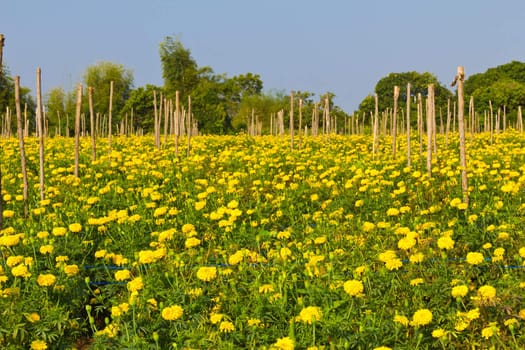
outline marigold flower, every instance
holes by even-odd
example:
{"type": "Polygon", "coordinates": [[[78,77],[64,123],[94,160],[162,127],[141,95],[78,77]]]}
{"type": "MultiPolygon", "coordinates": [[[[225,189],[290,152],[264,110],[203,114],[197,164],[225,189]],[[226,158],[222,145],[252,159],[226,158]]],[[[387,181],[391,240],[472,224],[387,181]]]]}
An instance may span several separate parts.
{"type": "Polygon", "coordinates": [[[49,286],[53,285],[56,281],[56,277],[52,274],[40,274],[37,279],[37,282],[39,286],[49,286]]]}
{"type": "Polygon", "coordinates": [[[488,327],[483,328],[481,334],[483,338],[488,339],[493,336],[497,334],[499,334],[499,330],[495,322],[491,322],[488,327]]]}
{"type": "Polygon", "coordinates": [[[476,265],[481,264],[484,260],[483,254],[478,252],[469,252],[466,257],[467,264],[468,263],[472,265],[476,265]]]}
{"type": "Polygon", "coordinates": [[[402,315],[397,315],[397,313],[394,317],[394,322],[402,324],[403,326],[407,326],[409,325],[409,321],[407,317],[402,315]]]}
{"type": "Polygon", "coordinates": [[[235,330],[235,327],[233,323],[229,321],[222,321],[219,326],[219,330],[220,332],[229,333],[235,330]]]}
{"type": "Polygon", "coordinates": [[[162,318],[169,321],[173,321],[179,319],[183,314],[183,308],[178,305],[174,305],[172,306],[166,307],[162,310],[161,314],[162,318]]]}
{"type": "Polygon", "coordinates": [[[411,325],[416,327],[420,326],[424,326],[428,324],[432,321],[433,316],[431,311],[428,309],[418,309],[414,314],[410,323],[411,325]]]}
{"type": "Polygon", "coordinates": [[[189,237],[191,238],[187,238],[185,242],[185,247],[189,249],[197,246],[201,243],[201,240],[194,237],[189,237]]]}
{"type": "Polygon", "coordinates": [[[489,285],[484,285],[478,289],[478,296],[483,300],[491,300],[495,298],[496,294],[496,289],[493,287],[489,285]]]}
{"type": "Polygon", "coordinates": [[[460,298],[465,296],[468,292],[468,287],[464,285],[461,285],[453,287],[451,293],[452,297],[456,298],[460,298]]]}
{"type": "Polygon", "coordinates": [[[71,277],[76,275],[79,273],[79,269],[78,265],[74,264],[70,264],[72,265],[65,265],[64,267],[64,271],[68,277],[71,277]]]}
{"type": "Polygon", "coordinates": [[[440,338],[445,336],[446,335],[446,331],[441,328],[439,328],[432,331],[432,337],[435,338],[440,338]]]}
{"type": "Polygon", "coordinates": [[[442,249],[448,250],[453,248],[455,243],[455,242],[451,237],[447,235],[447,236],[440,237],[437,242],[439,248],[442,249]]]}
{"type": "Polygon", "coordinates": [[[393,258],[395,259],[391,259],[385,262],[385,265],[388,270],[396,270],[403,266],[403,265],[402,261],[398,258],[393,258]]]}
{"type": "Polygon", "coordinates": [[[30,349],[33,350],[46,350],[48,347],[46,342],[42,340],[35,340],[31,342],[30,349]]]}
{"type": "Polygon", "coordinates": [[[212,280],[216,278],[217,274],[217,270],[216,267],[200,267],[197,272],[197,278],[203,281],[207,282],[212,280]]]}
{"type": "Polygon", "coordinates": [[[313,321],[320,321],[322,316],[322,311],[320,307],[310,306],[305,308],[300,312],[300,313],[298,317],[299,320],[303,322],[308,324],[312,324],[313,321]]]}
{"type": "Polygon", "coordinates": [[[81,231],[82,229],[82,225],[78,223],[73,223],[69,225],[69,231],[73,233],[77,233],[81,231]]]}
{"type": "Polygon", "coordinates": [[[143,287],[143,282],[142,277],[136,277],[131,281],[127,283],[127,287],[130,292],[133,292],[141,290],[143,287]]]}
{"type": "Polygon", "coordinates": [[[274,348],[282,350],[294,350],[294,342],[292,338],[288,337],[278,338],[277,340],[272,346],[272,348],[274,348]]]}
{"type": "Polygon", "coordinates": [[[116,281],[123,281],[131,278],[131,272],[127,269],[122,269],[124,270],[119,270],[115,272],[114,276],[116,281]]]}
{"type": "Polygon", "coordinates": [[[31,276],[31,274],[28,270],[27,266],[22,264],[23,265],[18,265],[12,268],[11,271],[12,275],[15,277],[22,277],[27,278],[31,276]]]}
{"type": "Polygon", "coordinates": [[[55,236],[63,236],[67,233],[67,229],[64,227],[54,227],[52,230],[52,234],[55,236]]]}
{"type": "Polygon", "coordinates": [[[48,254],[52,253],[54,249],[53,245],[44,245],[39,248],[39,252],[42,254],[48,254]]]}
{"type": "Polygon", "coordinates": [[[344,290],[348,295],[353,296],[358,296],[362,294],[364,290],[364,287],[362,282],[358,280],[350,280],[345,282],[343,286],[344,290]]]}

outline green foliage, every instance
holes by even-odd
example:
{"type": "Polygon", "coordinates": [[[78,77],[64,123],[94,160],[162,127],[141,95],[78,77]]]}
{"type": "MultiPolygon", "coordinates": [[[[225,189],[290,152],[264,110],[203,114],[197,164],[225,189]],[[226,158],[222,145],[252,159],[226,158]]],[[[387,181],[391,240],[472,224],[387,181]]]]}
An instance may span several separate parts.
{"type": "MultiPolygon", "coordinates": [[[[14,81],[10,74],[9,69],[4,65],[2,74],[0,77],[0,115],[3,116],[8,106],[12,114],[11,123],[11,129],[16,130],[15,96],[14,81]]],[[[28,120],[34,120],[34,112],[36,107],[36,103],[30,94],[30,89],[26,87],[20,86],[20,98],[22,111],[24,111],[26,103],[27,105],[28,120]]]]}
{"type": "Polygon", "coordinates": [[[162,73],[164,80],[166,92],[170,96],[174,97],[176,91],[179,91],[181,99],[186,99],[188,95],[193,91],[197,85],[199,80],[198,67],[196,62],[191,56],[190,50],[185,48],[180,41],[168,35],[160,45],[159,50],[162,67],[162,73]]]}
{"type": "Polygon", "coordinates": [[[133,110],[134,125],[135,129],[141,128],[146,133],[153,132],[154,108],[154,91],[156,91],[159,99],[163,89],[163,88],[148,84],[144,87],[140,87],[131,91],[129,97],[126,101],[121,113],[123,115],[128,114],[131,118],[131,114],[133,110]]]}
{"type": "MultiPolygon", "coordinates": [[[[422,73],[413,71],[401,73],[391,73],[378,81],[375,87],[375,92],[378,96],[378,103],[379,113],[389,108],[393,108],[394,93],[394,86],[400,87],[400,93],[398,101],[398,107],[400,111],[406,109],[406,94],[407,84],[411,83],[411,97],[416,98],[420,93],[423,98],[427,95],[429,84],[433,84],[435,91],[435,100],[436,108],[447,105],[447,100],[453,97],[452,92],[439,82],[436,76],[428,72],[422,73]]],[[[367,119],[372,111],[374,114],[375,106],[374,97],[369,95],[361,103],[357,113],[365,113],[367,119]]],[[[413,109],[416,110],[417,106],[413,103],[413,109]]]]}
{"type": "Polygon", "coordinates": [[[53,135],[59,134],[62,135],[68,135],[69,131],[73,129],[74,123],[76,103],[76,97],[73,92],[66,92],[62,87],[52,88],[46,95],[45,102],[47,112],[46,116],[48,121],[48,134],[53,135]]]}
{"type": "MultiPolygon", "coordinates": [[[[133,86],[133,74],[131,70],[127,69],[121,64],[106,61],[102,61],[94,65],[89,66],[86,70],[83,78],[85,85],[84,91],[87,96],[87,87],[93,87],[93,96],[94,112],[107,115],[109,114],[110,82],[114,81],[113,94],[113,105],[112,113],[114,122],[118,122],[122,116],[120,113],[126,101],[129,97],[133,86]]],[[[84,98],[85,106],[87,106],[87,97],[84,98]]]]}
{"type": "Polygon", "coordinates": [[[469,77],[465,82],[465,95],[474,97],[476,111],[489,110],[489,102],[491,100],[494,110],[506,108],[509,119],[511,121],[515,120],[516,112],[519,106],[525,106],[525,63],[513,61],[512,62],[489,69],[484,73],[475,74],[469,77]]]}

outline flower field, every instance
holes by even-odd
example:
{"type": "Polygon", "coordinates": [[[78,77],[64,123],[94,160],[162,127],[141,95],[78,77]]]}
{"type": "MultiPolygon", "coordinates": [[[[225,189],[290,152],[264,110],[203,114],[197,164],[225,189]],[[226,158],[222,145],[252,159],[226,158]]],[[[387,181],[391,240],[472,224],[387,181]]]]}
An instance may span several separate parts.
{"type": "Polygon", "coordinates": [[[179,146],[180,157],[175,157],[173,140],[158,152],[151,137],[113,138],[111,154],[105,140],[98,141],[98,161],[91,161],[90,139],[81,139],[80,177],[73,176],[74,139],[60,138],[46,139],[45,199],[40,201],[38,139],[26,139],[27,166],[29,175],[29,218],[24,218],[18,139],[1,139],[3,216],[4,220],[0,238],[0,347],[4,349],[52,349],[75,348],[106,349],[429,349],[474,348],[521,349],[525,347],[525,136],[511,130],[494,136],[493,144],[485,133],[467,140],[470,201],[464,204],[461,190],[457,135],[450,135],[448,147],[443,134],[438,137],[431,178],[426,170],[426,158],[419,156],[419,142],[413,141],[412,167],[407,168],[405,140],[400,140],[397,159],[392,159],[390,138],[383,138],[378,155],[372,157],[372,137],[360,135],[305,138],[291,150],[289,140],[277,137],[203,136],[193,138],[189,158],[183,145],[179,146]]]}

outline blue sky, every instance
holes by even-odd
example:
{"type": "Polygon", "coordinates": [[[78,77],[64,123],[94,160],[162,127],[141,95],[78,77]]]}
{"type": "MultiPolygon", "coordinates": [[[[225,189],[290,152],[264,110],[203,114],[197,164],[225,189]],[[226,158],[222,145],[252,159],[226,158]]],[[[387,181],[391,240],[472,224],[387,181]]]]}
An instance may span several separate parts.
{"type": "Polygon", "coordinates": [[[167,35],[178,36],[200,66],[211,66],[216,73],[230,76],[249,72],[261,75],[265,89],[312,91],[318,96],[327,91],[337,94],[335,103],[351,114],[367,94],[371,94],[377,81],[391,72],[427,71],[436,75],[440,81],[448,85],[455,74],[458,65],[464,65],[467,76],[514,60],[525,61],[525,0],[422,0],[418,1],[408,0],[328,0],[322,1],[300,0],[183,0],[91,0],[87,1],[67,0],[3,0],[0,9],[0,32],[6,36],[4,60],[13,75],[21,75],[21,83],[35,91],[35,68],[42,67],[43,91],[60,86],[68,90],[75,86],[88,66],[104,60],[122,64],[134,72],[136,87],[148,84],[163,85],[158,46],[167,35]]]}

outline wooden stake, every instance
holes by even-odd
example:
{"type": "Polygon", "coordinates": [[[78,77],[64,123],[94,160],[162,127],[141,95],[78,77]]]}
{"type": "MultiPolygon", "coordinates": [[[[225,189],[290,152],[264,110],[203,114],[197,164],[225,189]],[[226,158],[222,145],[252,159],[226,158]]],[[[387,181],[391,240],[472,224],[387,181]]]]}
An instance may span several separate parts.
{"type": "Polygon", "coordinates": [[[377,151],[378,147],[378,133],[379,123],[378,102],[378,96],[376,93],[374,97],[375,99],[375,110],[373,128],[373,146],[372,144],[373,159],[375,159],[375,155],[377,151]]]}
{"type": "Polygon", "coordinates": [[[294,146],[294,91],[291,91],[290,96],[290,127],[289,125],[290,133],[290,149],[293,150],[294,146]]]}
{"type": "Polygon", "coordinates": [[[299,148],[301,148],[302,144],[302,114],[303,100],[301,99],[299,99],[299,126],[298,130],[299,136],[299,148]]]}
{"type": "Polygon", "coordinates": [[[464,111],[464,69],[462,66],[458,66],[457,70],[457,74],[452,85],[453,87],[457,82],[458,88],[457,87],[458,101],[458,123],[459,131],[460,153],[461,181],[463,196],[463,201],[468,204],[469,200],[468,186],[466,153],[465,134],[464,111]]]}
{"type": "Polygon", "coordinates": [[[89,86],[88,91],[88,97],[89,107],[90,117],[91,135],[92,161],[96,161],[96,131],[95,127],[96,127],[94,118],[93,101],[93,88],[89,86]]]}
{"type": "Polygon", "coordinates": [[[16,76],[14,80],[15,86],[15,102],[16,106],[17,128],[17,132],[19,140],[20,153],[21,157],[21,167],[23,179],[23,189],[24,211],[24,217],[27,218],[28,216],[28,179],[27,174],[25,153],[24,140],[24,136],[22,124],[22,116],[20,104],[20,77],[16,76]]]}
{"type": "Polygon", "coordinates": [[[179,143],[180,127],[180,113],[179,96],[179,92],[177,89],[176,93],[175,106],[175,154],[177,158],[178,156],[178,147],[179,143]]]}
{"type": "Polygon", "coordinates": [[[433,105],[432,107],[433,102],[432,98],[434,91],[434,84],[428,85],[427,109],[427,165],[428,177],[431,178],[432,176],[432,150],[433,128],[434,123],[433,118],[433,105]]]}
{"type": "Polygon", "coordinates": [[[187,126],[187,147],[186,154],[188,158],[190,154],[191,140],[191,96],[188,96],[188,107],[187,126]]]}
{"type": "Polygon", "coordinates": [[[114,82],[110,80],[110,93],[109,106],[108,135],[108,144],[110,160],[111,163],[111,161],[112,133],[112,108],[113,90],[114,82]]]}
{"type": "Polygon", "coordinates": [[[40,171],[40,194],[41,200],[44,200],[45,198],[44,177],[45,179],[44,170],[44,145],[43,122],[42,104],[41,87],[41,68],[39,67],[36,74],[37,94],[37,99],[36,116],[38,128],[39,142],[39,149],[40,171]]]}
{"type": "Polygon", "coordinates": [[[78,178],[79,176],[79,149],[80,127],[80,117],[81,113],[82,95],[82,85],[83,84],[79,83],[77,89],[76,113],[75,116],[75,145],[74,172],[74,176],[78,178]]]}
{"type": "Polygon", "coordinates": [[[411,134],[410,116],[411,90],[411,85],[409,82],[407,85],[406,107],[406,124],[407,146],[407,167],[411,168],[411,137],[410,132],[411,134]]]}
{"type": "Polygon", "coordinates": [[[394,86],[394,106],[392,124],[392,155],[393,159],[396,159],[397,141],[397,112],[398,106],[399,90],[399,86],[394,86]]]}

